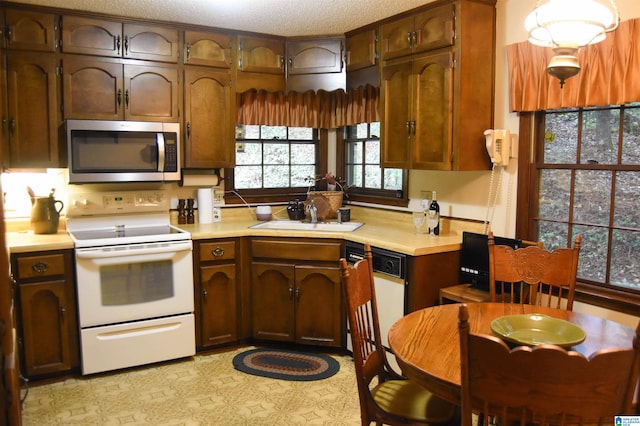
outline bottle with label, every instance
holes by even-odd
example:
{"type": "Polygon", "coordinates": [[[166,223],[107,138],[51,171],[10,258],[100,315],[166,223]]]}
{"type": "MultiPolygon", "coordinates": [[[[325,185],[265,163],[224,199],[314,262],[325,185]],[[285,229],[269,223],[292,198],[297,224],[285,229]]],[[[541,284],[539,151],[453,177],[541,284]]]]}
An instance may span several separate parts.
{"type": "MultiPolygon", "coordinates": [[[[438,214],[438,216],[440,212],[440,208],[436,197],[436,191],[432,191],[432,200],[429,207],[429,210],[435,210],[438,214]]],[[[435,235],[439,235],[440,229],[440,220],[438,220],[438,224],[433,228],[433,231],[435,235]]]]}

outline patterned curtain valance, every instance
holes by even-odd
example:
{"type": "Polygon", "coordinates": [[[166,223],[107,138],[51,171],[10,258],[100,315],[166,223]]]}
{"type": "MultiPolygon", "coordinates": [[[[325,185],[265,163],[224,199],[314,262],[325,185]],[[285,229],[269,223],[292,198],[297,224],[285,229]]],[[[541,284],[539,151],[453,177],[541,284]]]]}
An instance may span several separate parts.
{"type": "Polygon", "coordinates": [[[507,46],[509,74],[509,95],[511,111],[533,111],[572,107],[616,105],[640,101],[640,84],[636,81],[640,75],[640,18],[622,22],[616,30],[608,34],[604,41],[581,49],[578,54],[578,59],[582,69],[577,75],[567,80],[562,90],[557,79],[548,75],[545,68],[554,53],[551,49],[533,45],[528,42],[517,43],[507,46]]]}

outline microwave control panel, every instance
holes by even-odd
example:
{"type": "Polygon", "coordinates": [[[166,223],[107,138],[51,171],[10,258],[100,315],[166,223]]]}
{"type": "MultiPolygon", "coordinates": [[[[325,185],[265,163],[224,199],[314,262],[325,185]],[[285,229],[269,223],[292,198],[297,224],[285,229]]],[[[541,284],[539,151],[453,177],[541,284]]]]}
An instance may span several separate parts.
{"type": "Polygon", "coordinates": [[[95,192],[71,193],[68,196],[67,207],[67,216],[71,217],[103,215],[118,213],[131,213],[158,212],[169,211],[170,206],[169,204],[170,200],[165,191],[161,190],[154,190],[144,191],[95,192]]]}

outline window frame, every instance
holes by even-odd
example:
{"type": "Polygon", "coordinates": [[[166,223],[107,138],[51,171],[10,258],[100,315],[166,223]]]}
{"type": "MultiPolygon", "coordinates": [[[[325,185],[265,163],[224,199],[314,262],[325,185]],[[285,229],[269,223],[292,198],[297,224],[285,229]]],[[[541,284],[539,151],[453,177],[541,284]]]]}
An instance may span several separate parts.
{"type": "MultiPolygon", "coordinates": [[[[296,198],[302,199],[306,198],[307,192],[307,188],[267,188],[245,189],[237,189],[235,185],[234,168],[224,168],[225,203],[234,204],[242,204],[246,202],[250,204],[259,203],[270,203],[291,201],[296,198]]],[[[316,177],[323,170],[327,170],[328,148],[328,131],[325,129],[313,129],[317,134],[318,139],[316,153],[316,177]]],[[[315,184],[318,189],[326,189],[326,184],[323,180],[315,184]]]]}
{"type": "MultiPolygon", "coordinates": [[[[401,198],[395,194],[391,194],[392,191],[380,189],[364,188],[353,188],[348,190],[348,201],[377,204],[390,206],[407,207],[409,203],[408,192],[408,186],[409,174],[408,170],[403,169],[402,176],[403,181],[401,198]]],[[[336,131],[337,149],[337,155],[336,162],[337,172],[339,176],[346,176],[347,142],[345,136],[347,128],[343,127],[336,131]]]]}
{"type": "MultiPolygon", "coordinates": [[[[538,213],[539,179],[540,166],[537,162],[544,149],[543,143],[545,131],[544,111],[519,113],[519,135],[531,135],[527,137],[520,137],[518,144],[518,170],[516,220],[516,237],[529,240],[537,240],[537,228],[535,219],[538,213]]],[[[637,311],[640,304],[640,295],[620,289],[605,287],[577,279],[575,300],[581,302],[637,316],[637,311]]]]}

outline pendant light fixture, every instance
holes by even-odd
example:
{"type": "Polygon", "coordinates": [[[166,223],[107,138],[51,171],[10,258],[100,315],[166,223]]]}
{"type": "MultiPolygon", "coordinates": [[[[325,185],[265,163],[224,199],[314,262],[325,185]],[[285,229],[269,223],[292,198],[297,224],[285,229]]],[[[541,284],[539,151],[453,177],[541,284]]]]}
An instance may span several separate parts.
{"type": "Polygon", "coordinates": [[[614,0],[538,0],[535,7],[525,20],[525,27],[529,35],[529,42],[536,45],[552,48],[556,55],[551,60],[547,67],[547,72],[560,80],[560,86],[563,87],[565,80],[577,74],[581,69],[576,56],[578,49],[587,45],[597,43],[605,39],[606,33],[615,30],[619,24],[620,18],[614,0]]]}

